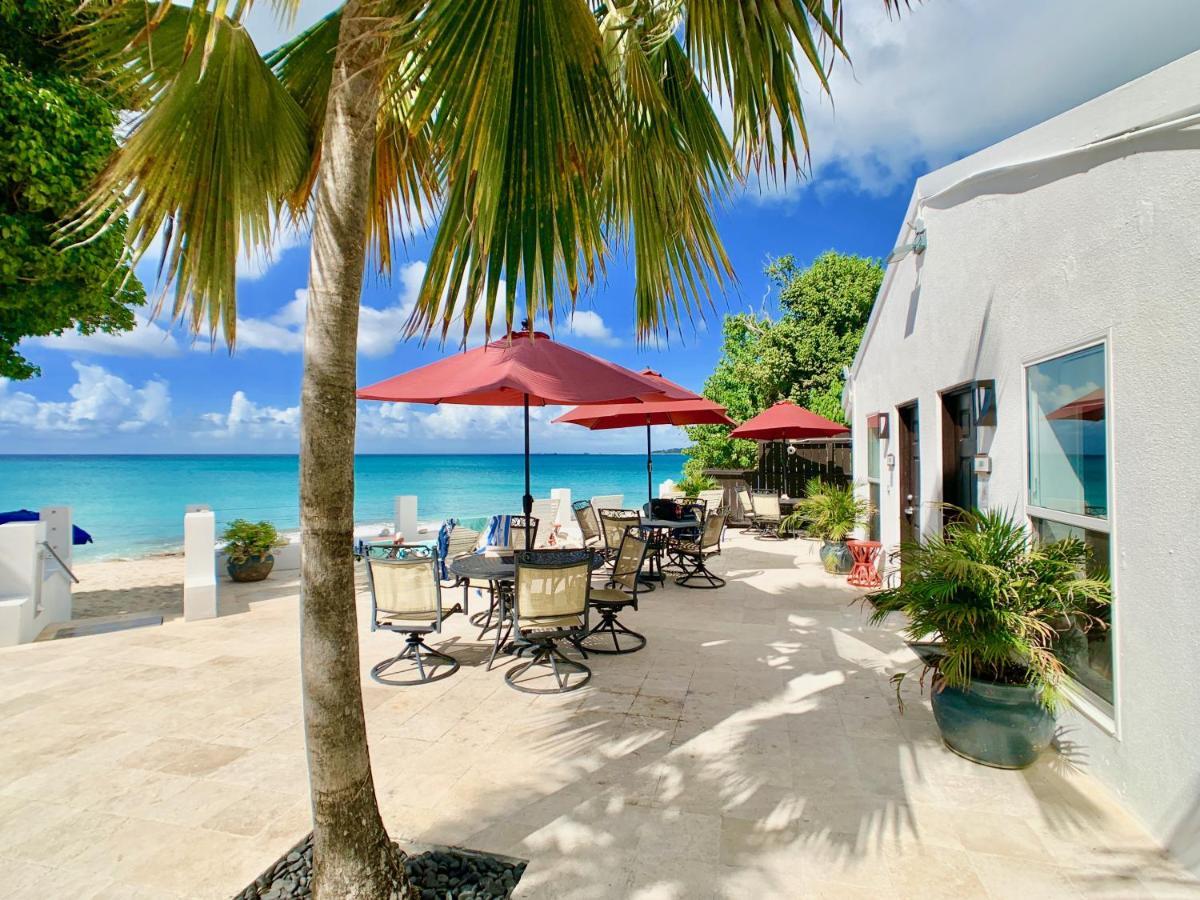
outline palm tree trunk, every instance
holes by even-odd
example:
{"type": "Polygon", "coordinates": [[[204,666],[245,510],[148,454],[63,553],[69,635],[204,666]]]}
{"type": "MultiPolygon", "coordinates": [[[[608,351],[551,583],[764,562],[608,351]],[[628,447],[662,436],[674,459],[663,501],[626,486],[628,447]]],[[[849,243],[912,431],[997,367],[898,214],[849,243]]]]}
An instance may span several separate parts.
{"type": "Polygon", "coordinates": [[[352,546],[353,533],[356,343],[367,234],[370,168],[374,150],[378,86],[372,63],[379,57],[379,42],[370,38],[370,0],[349,0],[343,11],[325,120],[323,153],[319,167],[308,286],[300,433],[300,499],[303,558],[301,572],[301,657],[306,742],[314,823],[314,895],[319,898],[382,898],[405,895],[403,868],[398,866],[378,809],[370,766],[361,689],[352,546]]]}

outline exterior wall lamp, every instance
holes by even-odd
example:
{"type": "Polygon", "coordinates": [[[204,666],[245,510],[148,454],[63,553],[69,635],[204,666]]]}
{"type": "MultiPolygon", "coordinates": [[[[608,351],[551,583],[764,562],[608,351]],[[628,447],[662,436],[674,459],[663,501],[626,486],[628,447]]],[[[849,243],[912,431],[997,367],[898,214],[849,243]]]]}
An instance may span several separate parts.
{"type": "Polygon", "coordinates": [[[975,423],[976,427],[994,427],[996,423],[996,397],[994,380],[975,381],[974,394],[975,423]]]}
{"type": "Polygon", "coordinates": [[[870,414],[867,418],[868,427],[876,429],[881,440],[888,438],[889,416],[888,412],[879,412],[870,414]]]}

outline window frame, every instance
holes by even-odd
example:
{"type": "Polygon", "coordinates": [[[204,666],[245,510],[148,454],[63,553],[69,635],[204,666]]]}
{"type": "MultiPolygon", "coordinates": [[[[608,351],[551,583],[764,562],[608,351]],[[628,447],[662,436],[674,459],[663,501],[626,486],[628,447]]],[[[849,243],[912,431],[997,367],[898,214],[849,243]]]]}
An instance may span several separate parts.
{"type": "MultiPolygon", "coordinates": [[[[883,492],[882,483],[882,471],[884,466],[883,439],[880,433],[880,429],[876,426],[871,426],[868,421],[867,427],[866,478],[868,493],[868,500],[875,503],[875,511],[867,525],[868,540],[882,541],[883,526],[882,521],[883,492]],[[875,477],[870,474],[871,446],[873,441],[875,447],[877,468],[875,477]],[[875,485],[877,498],[871,498],[871,485],[875,485]]],[[[889,427],[891,421],[889,412],[889,427]]]]}
{"type": "Polygon", "coordinates": [[[1041,519],[1108,535],[1109,545],[1109,573],[1112,592],[1109,626],[1112,657],[1112,703],[1096,694],[1068,674],[1063,686],[1063,694],[1075,709],[1117,740],[1121,739],[1121,685],[1119,575],[1115,561],[1120,558],[1117,536],[1116,470],[1114,464],[1114,423],[1111,415],[1114,354],[1110,329],[1023,359],[1021,363],[1022,416],[1021,423],[1022,475],[1021,498],[1030,534],[1035,530],[1031,519],[1041,519]],[[1037,506],[1029,502],[1031,491],[1029,371],[1031,367],[1098,347],[1102,348],[1104,355],[1106,494],[1107,515],[1104,519],[1037,506]]]}

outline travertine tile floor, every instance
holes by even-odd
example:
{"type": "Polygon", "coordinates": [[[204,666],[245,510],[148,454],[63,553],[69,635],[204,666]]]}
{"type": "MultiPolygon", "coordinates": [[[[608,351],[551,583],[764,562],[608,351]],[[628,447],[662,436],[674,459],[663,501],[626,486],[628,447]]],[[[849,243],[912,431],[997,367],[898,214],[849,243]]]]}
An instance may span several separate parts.
{"type": "MultiPolygon", "coordinates": [[[[723,591],[691,591],[672,586],[647,596],[629,623],[651,639],[646,650],[629,656],[592,658],[595,677],[585,690],[559,697],[532,697],[506,688],[500,670],[484,671],[486,647],[460,615],[442,643],[464,663],[458,674],[434,685],[393,689],[363,682],[380,807],[394,835],[524,856],[532,862],[518,890],[523,898],[696,897],[936,898],[1200,897],[1200,889],[1092,779],[1054,755],[1024,773],[994,770],[964,762],[941,747],[927,704],[914,691],[900,716],[887,677],[912,659],[894,632],[868,627],[851,589],[819,570],[805,541],[766,542],[735,535],[715,567],[731,580],[723,591]]],[[[230,897],[309,829],[299,695],[295,586],[274,578],[261,593],[228,594],[235,613],[210,621],[50,642],[0,652],[0,877],[4,897],[230,897]]],[[[367,632],[365,596],[360,595],[364,668],[399,649],[398,636],[367,632]]]]}

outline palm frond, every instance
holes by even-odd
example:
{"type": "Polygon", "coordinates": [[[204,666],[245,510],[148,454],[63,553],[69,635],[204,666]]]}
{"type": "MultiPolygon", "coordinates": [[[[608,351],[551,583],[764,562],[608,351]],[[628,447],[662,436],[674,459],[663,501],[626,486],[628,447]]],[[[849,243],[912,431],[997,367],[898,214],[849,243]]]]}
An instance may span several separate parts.
{"type": "Polygon", "coordinates": [[[821,90],[829,92],[828,71],[835,57],[847,55],[842,41],[841,0],[746,0],[687,0],[686,45],[691,58],[712,89],[732,106],[735,147],[752,165],[773,175],[778,170],[786,177],[789,167],[800,168],[808,158],[809,142],[800,86],[801,71],[812,71],[821,90]]]}
{"type": "Polygon", "coordinates": [[[132,210],[126,232],[134,258],[140,258],[163,235],[162,286],[174,285],[173,315],[187,318],[194,332],[206,325],[211,336],[220,328],[231,349],[236,337],[235,286],[237,259],[243,252],[269,248],[273,229],[284,201],[304,177],[309,165],[309,142],[303,112],[264,63],[243,27],[226,18],[205,19],[205,42],[210,29],[215,33],[207,63],[200,53],[188,52],[174,78],[167,83],[100,176],[76,218],[65,228],[65,237],[85,233],[124,206],[132,210]]]}
{"type": "Polygon", "coordinates": [[[573,302],[582,280],[591,281],[605,252],[602,205],[597,197],[597,159],[612,143],[615,105],[596,23],[584,0],[430,0],[407,31],[408,39],[392,41],[401,75],[392,91],[415,91],[409,127],[416,133],[429,121],[443,167],[444,207],[410,329],[427,334],[440,322],[445,337],[461,290],[463,328],[469,327],[482,297],[485,328],[491,330],[500,283],[504,281],[504,320],[509,327],[515,319],[518,287],[524,290],[524,316],[534,321],[540,311],[553,321],[557,293],[564,284],[573,302]]]}

